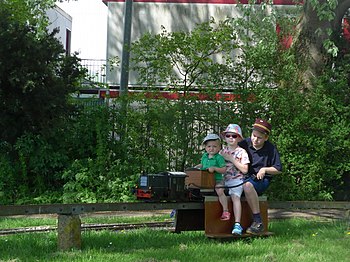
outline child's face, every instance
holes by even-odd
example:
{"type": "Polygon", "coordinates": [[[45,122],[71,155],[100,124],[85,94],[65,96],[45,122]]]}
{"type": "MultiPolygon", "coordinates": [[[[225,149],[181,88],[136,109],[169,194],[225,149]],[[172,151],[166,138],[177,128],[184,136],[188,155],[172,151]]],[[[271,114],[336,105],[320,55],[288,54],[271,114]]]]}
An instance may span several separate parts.
{"type": "Polygon", "coordinates": [[[211,141],[207,141],[205,145],[205,149],[207,153],[211,156],[212,156],[218,153],[221,149],[221,143],[217,140],[209,140],[211,141]]]}
{"type": "Polygon", "coordinates": [[[262,148],[266,140],[267,141],[268,139],[268,135],[262,133],[256,130],[253,130],[251,136],[251,138],[252,144],[255,149],[259,149],[262,148]]]}
{"type": "Polygon", "coordinates": [[[238,134],[231,132],[227,132],[225,135],[225,140],[227,144],[233,146],[237,145],[238,142],[242,140],[242,139],[238,134]]]}

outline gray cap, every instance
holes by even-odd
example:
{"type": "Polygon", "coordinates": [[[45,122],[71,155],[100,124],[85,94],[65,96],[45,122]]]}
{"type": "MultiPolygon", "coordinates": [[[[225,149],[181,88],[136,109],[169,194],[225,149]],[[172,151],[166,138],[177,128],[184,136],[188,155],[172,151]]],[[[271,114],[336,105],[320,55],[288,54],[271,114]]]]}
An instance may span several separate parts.
{"type": "Polygon", "coordinates": [[[220,137],[218,135],[214,134],[208,134],[204,139],[202,143],[204,144],[208,141],[213,140],[219,140],[220,142],[220,137]]]}

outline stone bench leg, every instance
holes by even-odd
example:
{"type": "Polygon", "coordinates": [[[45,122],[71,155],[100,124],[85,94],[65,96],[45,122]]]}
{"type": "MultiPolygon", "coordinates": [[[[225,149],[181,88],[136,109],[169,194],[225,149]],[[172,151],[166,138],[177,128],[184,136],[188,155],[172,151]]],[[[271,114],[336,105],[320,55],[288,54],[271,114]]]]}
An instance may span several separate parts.
{"type": "Polygon", "coordinates": [[[81,247],[81,221],[79,215],[65,215],[59,214],[58,217],[58,249],[61,250],[80,249],[81,247]]]}

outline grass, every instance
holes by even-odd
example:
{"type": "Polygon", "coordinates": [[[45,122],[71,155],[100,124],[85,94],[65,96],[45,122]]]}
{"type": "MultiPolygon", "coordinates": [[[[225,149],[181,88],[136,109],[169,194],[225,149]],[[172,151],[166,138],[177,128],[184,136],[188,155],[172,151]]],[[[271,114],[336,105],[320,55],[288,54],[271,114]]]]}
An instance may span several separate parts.
{"type": "MultiPolygon", "coordinates": [[[[82,249],[63,252],[57,251],[57,232],[19,234],[0,237],[0,261],[70,261],[117,261],[148,262],[163,261],[176,262],[189,261],[193,262],[200,261],[267,261],[271,262],[278,261],[304,262],[315,261],[346,261],[350,256],[350,234],[347,221],[327,221],[316,219],[311,220],[294,218],[287,220],[272,220],[269,225],[269,231],[275,232],[273,236],[266,238],[255,238],[230,241],[219,241],[206,238],[204,232],[199,231],[176,234],[161,229],[140,229],[128,231],[90,231],[82,232],[82,249]]],[[[9,220],[0,220],[0,228],[4,228],[3,223],[10,225],[9,220]]],[[[115,217],[113,223],[119,223],[115,217]]],[[[97,222],[102,223],[100,217],[97,222]]],[[[17,220],[14,225],[20,224],[17,220]]],[[[47,222],[52,223],[51,218],[47,222]]]]}

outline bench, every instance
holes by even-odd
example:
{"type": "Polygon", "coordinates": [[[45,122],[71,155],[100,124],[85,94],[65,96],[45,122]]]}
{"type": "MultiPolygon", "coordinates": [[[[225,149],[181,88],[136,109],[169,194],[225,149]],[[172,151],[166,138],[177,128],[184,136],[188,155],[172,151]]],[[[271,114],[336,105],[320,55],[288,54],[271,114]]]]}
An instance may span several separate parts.
{"type": "MultiPolygon", "coordinates": [[[[205,233],[207,237],[212,238],[235,237],[231,233],[234,223],[234,219],[232,207],[232,203],[231,198],[227,196],[229,211],[232,215],[230,220],[226,221],[221,221],[220,219],[222,212],[222,207],[219,201],[217,196],[206,196],[204,204],[205,208],[205,233]]],[[[242,207],[241,226],[245,229],[249,227],[253,221],[252,218],[252,213],[250,208],[245,198],[243,196],[241,199],[242,207]]],[[[268,208],[267,197],[261,195],[259,198],[260,212],[262,217],[262,221],[264,225],[264,231],[262,235],[269,235],[268,228],[268,208]]]]}

